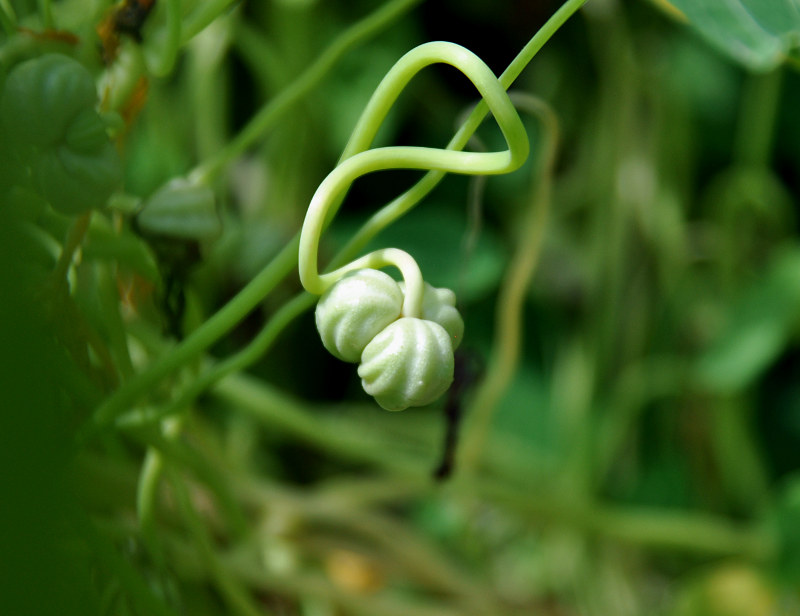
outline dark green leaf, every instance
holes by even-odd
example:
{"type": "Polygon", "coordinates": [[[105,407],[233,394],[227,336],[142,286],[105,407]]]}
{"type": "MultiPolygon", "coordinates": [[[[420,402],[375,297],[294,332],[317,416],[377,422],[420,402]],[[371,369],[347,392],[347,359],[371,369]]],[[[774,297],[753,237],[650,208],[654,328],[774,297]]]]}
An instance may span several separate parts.
{"type": "Polygon", "coordinates": [[[800,247],[795,246],[777,253],[762,278],[752,285],[732,308],[727,325],[723,332],[700,359],[697,365],[697,375],[701,384],[711,390],[726,393],[737,391],[748,386],[772,364],[788,343],[800,312],[800,247]]]}

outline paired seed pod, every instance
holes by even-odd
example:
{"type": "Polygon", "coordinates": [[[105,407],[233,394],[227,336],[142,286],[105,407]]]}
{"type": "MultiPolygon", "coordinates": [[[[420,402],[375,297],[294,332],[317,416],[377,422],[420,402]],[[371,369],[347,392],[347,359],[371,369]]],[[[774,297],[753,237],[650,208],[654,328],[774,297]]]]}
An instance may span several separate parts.
{"type": "Polygon", "coordinates": [[[16,170],[14,177],[0,177],[3,183],[28,186],[45,198],[54,208],[64,214],[73,215],[102,206],[121,181],[122,169],[119,157],[107,134],[106,121],[96,112],[97,96],[94,79],[89,71],[78,61],[60,54],[47,54],[18,64],[9,74],[0,93],[0,132],[8,160],[4,162],[16,170]]]}
{"type": "Polygon", "coordinates": [[[463,335],[463,322],[455,307],[455,295],[449,289],[436,289],[426,283],[421,318],[403,316],[404,287],[382,271],[371,269],[361,269],[346,275],[323,294],[318,303],[315,316],[317,327],[325,347],[335,356],[345,361],[360,364],[358,370],[365,390],[386,410],[402,410],[411,406],[421,406],[431,403],[445,392],[453,381],[454,359],[453,354],[463,335]]]}

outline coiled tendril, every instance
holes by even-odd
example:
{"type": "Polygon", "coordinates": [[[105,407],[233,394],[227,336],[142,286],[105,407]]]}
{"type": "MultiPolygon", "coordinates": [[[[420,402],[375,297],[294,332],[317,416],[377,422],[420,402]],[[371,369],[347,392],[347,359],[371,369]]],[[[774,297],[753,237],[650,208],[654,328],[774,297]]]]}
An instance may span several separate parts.
{"type": "Polygon", "coordinates": [[[505,90],[493,73],[475,54],[456,44],[445,42],[434,42],[421,45],[404,55],[384,77],[364,110],[345,151],[347,155],[323,181],[312,198],[301,233],[299,255],[299,276],[305,290],[322,296],[317,306],[316,323],[324,344],[330,352],[344,361],[361,362],[358,371],[364,388],[384,409],[395,410],[428,404],[444,393],[453,380],[453,352],[460,342],[464,323],[455,308],[455,295],[448,289],[436,289],[424,282],[419,266],[407,252],[394,248],[377,250],[328,273],[320,274],[318,270],[318,247],[322,231],[331,221],[347,190],[358,177],[377,171],[396,169],[432,170],[462,174],[483,175],[508,173],[520,167],[528,155],[529,145],[523,125],[505,90]],[[496,152],[466,152],[424,147],[398,146],[369,149],[381,123],[404,87],[422,69],[437,62],[452,65],[470,79],[492,112],[508,145],[508,150],[496,152]],[[377,269],[393,265],[400,270],[404,281],[399,284],[377,269]]]}

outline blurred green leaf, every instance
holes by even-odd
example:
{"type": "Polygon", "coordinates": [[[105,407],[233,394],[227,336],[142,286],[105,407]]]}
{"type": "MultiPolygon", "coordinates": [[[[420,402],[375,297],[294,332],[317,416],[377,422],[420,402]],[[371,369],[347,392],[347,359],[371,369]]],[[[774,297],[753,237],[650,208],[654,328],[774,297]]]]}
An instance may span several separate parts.
{"type": "Polygon", "coordinates": [[[216,206],[214,195],[208,186],[194,184],[182,178],[176,178],[167,183],[147,200],[137,218],[138,227],[147,235],[190,240],[202,240],[214,238],[221,233],[221,222],[216,206]]]}
{"type": "Polygon", "coordinates": [[[800,245],[777,251],[763,276],[751,286],[731,309],[727,325],[721,334],[700,359],[697,365],[697,377],[702,385],[712,391],[723,393],[731,393],[748,386],[774,361],[787,345],[800,312],[800,245]]]}
{"type": "Polygon", "coordinates": [[[794,474],[785,481],[781,495],[772,512],[771,519],[776,536],[778,553],[776,564],[778,577],[783,581],[797,585],[800,581],[800,475],[794,474]]]}
{"type": "Polygon", "coordinates": [[[713,45],[736,61],[753,71],[767,71],[779,65],[791,51],[800,45],[800,5],[794,0],[669,0],[672,6],[682,12],[692,26],[713,45]]]}

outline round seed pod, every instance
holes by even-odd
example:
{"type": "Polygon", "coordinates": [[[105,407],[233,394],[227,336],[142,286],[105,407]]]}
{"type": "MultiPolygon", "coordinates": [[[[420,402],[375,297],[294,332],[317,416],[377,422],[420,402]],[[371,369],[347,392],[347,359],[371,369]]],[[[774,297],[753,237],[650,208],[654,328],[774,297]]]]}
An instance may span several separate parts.
{"type": "Polygon", "coordinates": [[[326,349],[339,359],[354,363],[359,362],[364,349],[373,338],[391,323],[399,318],[402,309],[403,295],[398,285],[389,275],[374,269],[364,269],[349,273],[324,293],[317,304],[315,316],[317,328],[326,349]]]}
{"type": "Polygon", "coordinates": [[[375,398],[379,405],[387,410],[398,411],[413,406],[421,406],[431,403],[445,392],[453,381],[454,369],[454,356],[450,337],[444,327],[432,321],[408,317],[403,317],[390,324],[372,339],[363,352],[358,370],[364,390],[375,398]]]}
{"type": "MultiPolygon", "coordinates": [[[[450,336],[453,349],[457,349],[462,340],[464,331],[464,322],[459,312],[455,306],[456,302],[455,292],[447,288],[436,288],[425,281],[422,311],[422,318],[440,324],[450,336]]],[[[399,285],[405,296],[405,283],[400,281],[399,285]]]]}

